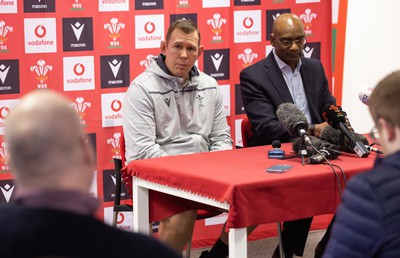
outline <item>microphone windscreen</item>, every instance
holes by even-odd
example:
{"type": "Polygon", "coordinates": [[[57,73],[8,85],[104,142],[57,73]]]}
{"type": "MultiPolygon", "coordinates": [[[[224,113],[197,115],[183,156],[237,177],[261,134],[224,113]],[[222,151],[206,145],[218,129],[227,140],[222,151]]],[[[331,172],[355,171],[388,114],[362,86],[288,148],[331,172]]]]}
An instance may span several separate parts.
{"type": "Polygon", "coordinates": [[[301,110],[296,106],[292,103],[282,103],[278,108],[276,112],[276,114],[279,120],[282,124],[284,128],[288,131],[290,135],[297,137],[300,137],[299,133],[294,129],[300,124],[298,123],[304,124],[305,129],[304,127],[303,129],[307,131],[309,126],[307,119],[301,110]]]}
{"type": "MultiPolygon", "coordinates": [[[[307,156],[310,156],[315,154],[315,150],[310,146],[304,146],[304,142],[303,142],[302,138],[294,138],[292,142],[292,150],[297,153],[301,150],[305,148],[307,152],[307,156]]],[[[313,136],[309,136],[311,143],[316,149],[319,149],[327,142],[322,140],[317,137],[313,136]]]]}
{"type": "Polygon", "coordinates": [[[273,140],[272,143],[272,147],[275,148],[280,148],[281,146],[281,142],[278,140],[273,140]]]}
{"type": "MultiPolygon", "coordinates": [[[[346,137],[343,134],[340,130],[334,129],[334,128],[330,126],[326,126],[326,127],[322,129],[320,136],[321,140],[324,140],[336,145],[340,145],[340,150],[346,152],[350,153],[354,153],[354,147],[351,141],[346,137]]],[[[368,145],[369,143],[366,137],[361,134],[356,133],[354,132],[350,132],[350,133],[354,138],[356,142],[358,141],[364,143],[362,144],[368,145]]]]}
{"type": "Polygon", "coordinates": [[[345,115],[342,111],[341,107],[339,106],[337,106],[331,105],[324,110],[323,115],[324,119],[328,122],[329,125],[336,129],[338,129],[340,123],[344,123],[346,122],[345,115]]]}
{"type": "Polygon", "coordinates": [[[369,87],[368,88],[362,89],[359,93],[359,98],[361,102],[368,106],[368,103],[371,95],[374,89],[375,88],[369,87]]]}

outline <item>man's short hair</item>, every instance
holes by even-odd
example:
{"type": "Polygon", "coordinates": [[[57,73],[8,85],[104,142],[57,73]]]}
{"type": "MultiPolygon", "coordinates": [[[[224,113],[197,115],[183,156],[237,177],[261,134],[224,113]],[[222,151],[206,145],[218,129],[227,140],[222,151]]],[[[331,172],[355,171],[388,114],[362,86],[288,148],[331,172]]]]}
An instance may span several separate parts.
{"type": "Polygon", "coordinates": [[[200,37],[200,32],[197,27],[197,25],[190,20],[184,18],[180,18],[182,19],[179,19],[174,22],[169,26],[166,37],[166,43],[168,44],[172,34],[175,29],[179,29],[185,33],[186,34],[192,33],[192,32],[196,31],[198,35],[199,39],[198,41],[198,45],[200,45],[200,41],[201,35],[200,37]]]}
{"type": "Polygon", "coordinates": [[[371,115],[376,125],[379,126],[378,119],[382,118],[390,124],[394,126],[400,127],[400,71],[396,71],[383,78],[378,84],[373,91],[370,98],[369,103],[369,107],[371,115]]]}

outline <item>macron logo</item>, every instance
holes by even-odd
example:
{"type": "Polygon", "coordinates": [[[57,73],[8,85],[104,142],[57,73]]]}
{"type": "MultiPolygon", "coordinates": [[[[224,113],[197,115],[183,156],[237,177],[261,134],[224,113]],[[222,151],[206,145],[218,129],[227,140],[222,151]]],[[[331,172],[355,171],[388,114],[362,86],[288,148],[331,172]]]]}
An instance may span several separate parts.
{"type": "Polygon", "coordinates": [[[3,195],[5,198],[7,203],[8,203],[10,199],[12,194],[15,187],[16,186],[12,186],[12,187],[8,184],[7,183],[4,187],[0,187],[1,191],[2,191],[3,195]]]}
{"type": "Polygon", "coordinates": [[[108,62],[113,74],[116,79],[117,77],[117,75],[120,69],[122,62],[122,60],[118,62],[115,58],[112,62],[108,62]]]}
{"type": "Polygon", "coordinates": [[[79,41],[84,27],[85,25],[86,24],[81,24],[78,22],[74,23],[76,24],[71,24],[71,26],[76,37],[77,41],[79,41]]]}
{"type": "Polygon", "coordinates": [[[7,67],[3,64],[1,64],[0,67],[0,79],[2,83],[3,85],[4,83],[6,78],[9,70],[10,66],[7,67]]]}
{"type": "Polygon", "coordinates": [[[311,48],[307,46],[305,49],[304,47],[303,54],[306,58],[311,58],[314,50],[314,48],[311,48]]]}
{"type": "Polygon", "coordinates": [[[214,54],[216,55],[211,55],[211,58],[213,62],[214,66],[217,72],[219,70],[222,60],[224,56],[225,55],[221,55],[218,53],[214,54]]]}

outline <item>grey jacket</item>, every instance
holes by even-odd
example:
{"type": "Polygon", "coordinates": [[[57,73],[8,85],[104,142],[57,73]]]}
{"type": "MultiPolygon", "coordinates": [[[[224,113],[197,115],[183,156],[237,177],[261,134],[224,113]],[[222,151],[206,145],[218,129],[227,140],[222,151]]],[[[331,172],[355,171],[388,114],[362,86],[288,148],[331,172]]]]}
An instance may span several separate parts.
{"type": "Polygon", "coordinates": [[[230,132],[223,109],[223,103],[222,94],[215,79],[197,70],[195,66],[191,69],[189,83],[183,87],[182,79],[168,74],[161,54],[157,57],[154,57],[149,66],[143,73],[133,80],[126,93],[123,105],[123,129],[125,138],[126,156],[127,163],[133,160],[173,155],[232,149],[232,143],[230,132]]]}

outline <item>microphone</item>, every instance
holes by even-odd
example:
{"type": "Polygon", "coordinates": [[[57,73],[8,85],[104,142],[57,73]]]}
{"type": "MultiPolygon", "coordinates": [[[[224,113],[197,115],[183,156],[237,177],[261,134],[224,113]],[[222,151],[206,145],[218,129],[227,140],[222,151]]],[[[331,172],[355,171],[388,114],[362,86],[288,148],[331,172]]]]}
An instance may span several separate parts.
{"type": "Polygon", "coordinates": [[[321,153],[318,153],[306,159],[306,162],[309,164],[319,164],[326,160],[324,159],[336,159],[341,153],[339,150],[339,146],[337,145],[332,144],[324,142],[319,152],[321,153]]]}
{"type": "MultiPolygon", "coordinates": [[[[310,146],[304,146],[303,140],[300,138],[294,138],[292,142],[292,150],[297,153],[304,149],[307,151],[307,155],[305,156],[311,156],[315,154],[315,150],[310,146]]],[[[316,149],[320,149],[324,144],[329,144],[331,143],[325,140],[324,141],[317,137],[313,136],[309,136],[309,137],[311,141],[311,145],[315,147],[316,149]]]]}
{"type": "Polygon", "coordinates": [[[338,106],[331,105],[330,107],[326,108],[323,114],[324,117],[327,121],[329,125],[336,129],[338,129],[349,139],[350,143],[349,147],[352,150],[360,157],[368,157],[369,153],[370,153],[363,142],[355,139],[355,137],[349,131],[346,125],[345,124],[345,117],[341,109],[341,107],[336,107],[338,106]]]}
{"type": "Polygon", "coordinates": [[[272,143],[273,150],[269,150],[268,153],[268,158],[271,159],[283,159],[285,156],[285,151],[281,149],[280,150],[281,144],[282,143],[278,140],[274,140],[272,143]]]}
{"type": "Polygon", "coordinates": [[[369,87],[365,89],[362,89],[359,93],[359,98],[361,102],[368,106],[369,100],[372,93],[374,89],[375,88],[369,87]]]}
{"type": "Polygon", "coordinates": [[[300,110],[292,103],[282,103],[278,108],[276,112],[278,119],[286,130],[291,136],[303,138],[304,142],[310,145],[312,144],[307,132],[309,125],[307,119],[301,110],[300,110]]]}

